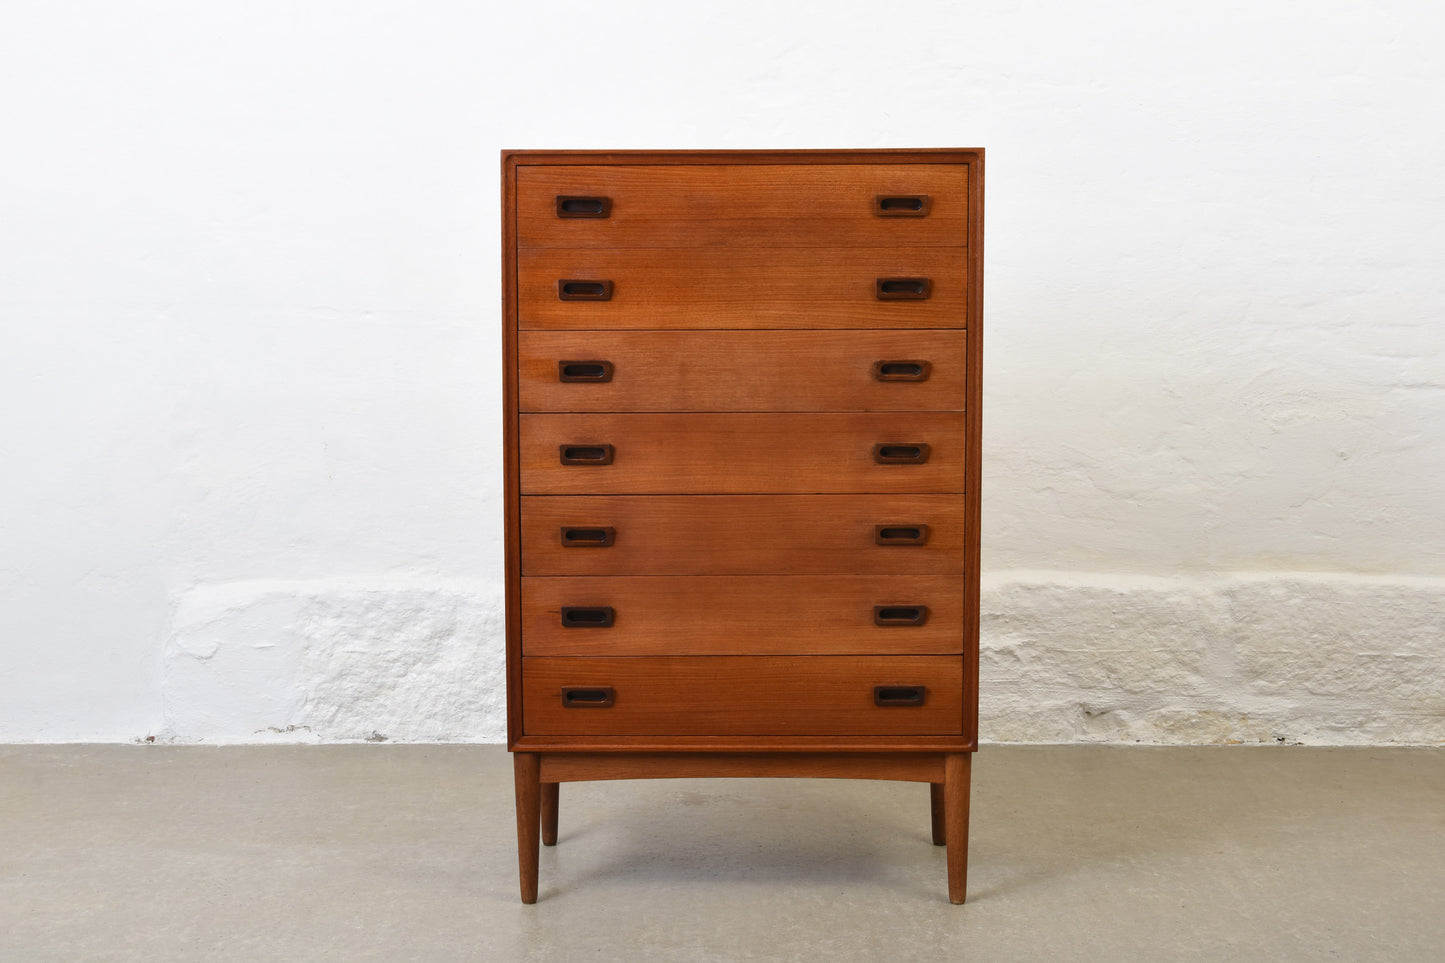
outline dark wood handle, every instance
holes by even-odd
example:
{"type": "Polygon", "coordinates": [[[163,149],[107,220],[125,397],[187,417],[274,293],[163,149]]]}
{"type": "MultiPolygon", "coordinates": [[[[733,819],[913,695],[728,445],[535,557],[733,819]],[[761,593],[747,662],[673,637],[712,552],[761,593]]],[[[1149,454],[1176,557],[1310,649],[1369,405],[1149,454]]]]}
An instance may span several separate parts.
{"type": "Polygon", "coordinates": [[[875,542],[880,545],[889,546],[914,546],[926,544],[929,536],[929,527],[925,525],[877,525],[875,529],[875,542]]]}
{"type": "Polygon", "coordinates": [[[558,361],[558,381],[563,382],[611,382],[615,366],[609,361],[595,360],[597,361],[558,361]]]}
{"type": "Polygon", "coordinates": [[[603,686],[563,686],[561,690],[562,701],[564,708],[604,708],[612,706],[615,701],[615,691],[613,687],[603,686]]]}
{"type": "Polygon", "coordinates": [[[875,625],[888,627],[897,626],[921,626],[926,624],[929,613],[928,607],[923,605],[878,605],[873,608],[875,625]]]}
{"type": "Polygon", "coordinates": [[[606,196],[556,196],[556,215],[560,218],[609,218],[611,209],[611,198],[606,196]]]}
{"type": "Polygon", "coordinates": [[[610,606],[590,606],[586,607],[572,606],[563,606],[560,611],[561,626],[571,628],[607,628],[613,626],[615,619],[615,609],[610,606]]]}
{"type": "Polygon", "coordinates": [[[900,217],[920,217],[927,216],[931,209],[931,195],[875,195],[874,204],[874,213],[879,216],[900,217]]]}
{"type": "Polygon", "coordinates": [[[881,707],[896,707],[919,706],[924,705],[926,696],[926,687],[921,685],[882,685],[874,687],[874,704],[881,707]]]}
{"type": "Polygon", "coordinates": [[[609,465],[613,463],[615,451],[611,444],[602,444],[598,445],[559,445],[559,457],[561,465],[609,465]]]}
{"type": "Polygon", "coordinates": [[[931,297],[931,278],[876,278],[876,297],[880,300],[923,300],[931,297]]]}
{"type": "Polygon", "coordinates": [[[927,444],[876,444],[872,451],[874,462],[881,464],[923,464],[927,462],[930,454],[931,446],[927,444]]]}
{"type": "Polygon", "coordinates": [[[873,373],[875,380],[886,382],[920,382],[928,380],[931,370],[931,362],[924,360],[894,360],[874,362],[873,373]]]}
{"type": "Polygon", "coordinates": [[[560,531],[562,547],[607,547],[613,545],[615,540],[615,529],[611,527],[561,527],[560,531]]]}
{"type": "Polygon", "coordinates": [[[558,299],[565,301],[607,301],[611,299],[613,291],[613,281],[607,280],[562,279],[558,281],[558,299]]]}

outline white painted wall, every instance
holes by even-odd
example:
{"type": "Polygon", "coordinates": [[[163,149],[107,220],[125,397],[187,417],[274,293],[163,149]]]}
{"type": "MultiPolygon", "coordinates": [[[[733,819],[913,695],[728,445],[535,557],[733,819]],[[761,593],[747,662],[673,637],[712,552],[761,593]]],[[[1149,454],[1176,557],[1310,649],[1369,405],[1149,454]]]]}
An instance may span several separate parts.
{"type": "Polygon", "coordinates": [[[0,15],[0,740],[500,739],[498,151],[504,147],[768,147],[985,146],[988,152],[984,737],[996,740],[1445,742],[1445,254],[1444,8],[1430,2],[821,2],[463,3],[8,2],[0,15]]]}

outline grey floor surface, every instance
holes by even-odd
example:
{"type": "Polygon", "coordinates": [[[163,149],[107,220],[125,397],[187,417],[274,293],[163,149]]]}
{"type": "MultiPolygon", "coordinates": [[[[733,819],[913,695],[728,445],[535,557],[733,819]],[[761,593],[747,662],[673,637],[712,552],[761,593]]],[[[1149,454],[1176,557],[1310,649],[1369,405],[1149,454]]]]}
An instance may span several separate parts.
{"type": "Polygon", "coordinates": [[[365,746],[312,747],[0,746],[0,960],[576,960],[1445,960],[1445,749],[986,747],[976,757],[969,903],[946,902],[943,850],[929,843],[927,789],[914,784],[809,780],[688,780],[563,785],[559,846],[543,850],[539,903],[518,903],[510,759],[499,747],[365,746]]]}

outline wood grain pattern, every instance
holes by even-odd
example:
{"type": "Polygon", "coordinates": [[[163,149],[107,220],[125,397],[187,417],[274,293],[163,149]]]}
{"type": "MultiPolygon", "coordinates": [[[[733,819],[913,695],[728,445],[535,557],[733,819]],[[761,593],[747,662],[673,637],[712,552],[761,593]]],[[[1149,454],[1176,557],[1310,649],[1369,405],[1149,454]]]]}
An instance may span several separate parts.
{"type": "Polygon", "coordinates": [[[789,774],[928,781],[933,841],[947,843],[949,898],[965,898],[970,751],[976,748],[983,210],[982,150],[895,151],[560,151],[503,153],[503,324],[509,746],[517,753],[518,838],[523,900],[536,900],[537,847],[556,841],[557,782],[574,779],[789,774]],[[894,438],[892,444],[930,444],[929,464],[878,466],[855,443],[855,431],[940,426],[957,442],[894,438]],[[926,623],[876,626],[857,592],[910,589],[882,605],[929,607],[926,623]],[[873,705],[872,685],[928,686],[924,707],[873,705]],[[609,361],[610,381],[559,383],[557,361],[609,361]],[[928,362],[927,381],[878,382],[872,365],[882,360],[928,362]],[[560,444],[612,445],[612,465],[560,465],[560,444]],[[927,279],[928,299],[879,301],[877,278],[927,279]],[[927,216],[878,217],[878,195],[928,195],[927,216]],[[607,197],[607,217],[558,218],[557,196],[607,197]],[[929,525],[927,546],[877,545],[874,527],[929,525]],[[562,525],[608,529],[610,547],[562,548],[562,525]],[[559,301],[557,281],[609,282],[608,300],[559,301]],[[562,708],[562,684],[611,693],[611,708],[562,708]],[[930,678],[877,677],[870,667],[930,667],[930,678]],[[602,679],[577,673],[610,667],[621,673],[602,679]],[[582,431],[618,437],[560,439],[582,431]]]}
{"type": "Polygon", "coordinates": [[[945,756],[944,820],[948,888],[950,903],[963,904],[966,898],[966,882],[970,802],[971,754],[959,753],[945,756]]]}
{"type": "Polygon", "coordinates": [[[541,786],[538,755],[516,751],[513,756],[514,768],[515,809],[518,843],[519,875],[521,902],[528,904],[535,903],[537,899],[539,859],[541,786]]]}
{"type": "Polygon", "coordinates": [[[876,164],[893,166],[923,164],[974,164],[984,153],[978,148],[775,149],[706,149],[620,150],[600,149],[528,150],[502,149],[503,162],[543,166],[599,166],[620,164],[638,167],[729,164],[748,165],[843,165],[876,164]]]}
{"type": "Polygon", "coordinates": [[[594,329],[963,328],[967,290],[967,252],[964,248],[778,249],[732,248],[549,249],[520,252],[518,267],[519,324],[522,329],[594,329]],[[878,300],[876,280],[886,277],[927,277],[933,283],[927,300],[878,300]],[[560,300],[557,285],[562,279],[611,282],[607,300],[560,300]]]}
{"type": "Polygon", "coordinates": [[[855,754],[859,753],[974,752],[978,747],[960,735],[873,735],[787,736],[751,735],[659,735],[629,736],[590,735],[524,735],[517,743],[516,750],[544,755],[562,752],[581,752],[605,754],[632,753],[821,753],[855,754]]]}
{"type": "Polygon", "coordinates": [[[967,402],[968,432],[972,442],[966,455],[964,507],[966,530],[971,533],[965,547],[966,566],[971,575],[966,583],[964,625],[967,670],[965,688],[965,728],[971,742],[976,743],[978,722],[979,624],[978,603],[979,595],[982,452],[981,446],[983,381],[982,274],[984,197],[983,191],[984,151],[979,151],[970,162],[972,174],[969,186],[969,218],[970,270],[975,279],[968,292],[967,402]]]}
{"type": "Polygon", "coordinates": [[[525,578],[522,584],[522,646],[526,655],[585,655],[952,654],[962,653],[963,576],[827,576],[575,577],[525,578]],[[560,613],[562,606],[612,606],[614,625],[605,629],[562,627],[560,613]],[[928,619],[922,626],[878,626],[873,619],[874,605],[927,605],[928,619]]]}
{"type": "Polygon", "coordinates": [[[956,164],[753,165],[720,163],[715,165],[519,166],[518,237],[520,247],[710,247],[849,246],[853,247],[960,246],[967,243],[968,167],[956,164]],[[927,218],[876,217],[872,212],[876,194],[928,194],[934,199],[927,218]],[[610,196],[613,206],[607,219],[566,219],[556,217],[556,196],[610,196]]]}
{"type": "Polygon", "coordinates": [[[767,493],[962,493],[964,481],[964,417],[962,413],[645,413],[521,414],[519,442],[522,494],[767,493]],[[921,464],[879,464],[874,457],[875,445],[928,445],[927,461],[921,464]],[[612,445],[612,458],[607,464],[562,464],[562,448],[612,445]]]}
{"type": "Polygon", "coordinates": [[[953,734],[961,732],[962,695],[957,656],[869,656],[753,657],[715,657],[562,658],[524,657],[524,718],[528,732],[542,734],[893,734],[953,734]],[[873,687],[879,685],[925,685],[929,693],[923,706],[884,709],[873,703],[873,687]],[[565,708],[559,695],[562,686],[607,686],[616,691],[615,703],[609,708],[565,708]]]}
{"type": "Polygon", "coordinates": [[[963,410],[966,384],[965,332],[956,330],[742,331],[587,331],[524,331],[518,336],[520,409],[525,412],[642,411],[914,411],[963,410]],[[559,361],[612,361],[612,380],[602,383],[564,383],[558,380],[559,361]],[[872,369],[877,361],[929,361],[929,379],[919,382],[880,382],[872,369]]]}
{"type": "Polygon", "coordinates": [[[560,796],[558,783],[554,781],[543,781],[541,785],[540,802],[541,842],[543,846],[555,846],[557,841],[560,796]]]}
{"type": "Polygon", "coordinates": [[[903,574],[962,574],[965,541],[962,498],[952,495],[698,495],[632,496],[522,496],[522,571],[526,576],[571,575],[903,574]],[[563,548],[559,532],[564,527],[603,527],[615,528],[615,544],[605,548],[563,548]],[[928,544],[913,546],[875,545],[875,525],[929,525],[928,544]]]}
{"type": "Polygon", "coordinates": [[[706,778],[721,777],[744,778],[849,778],[925,782],[943,779],[943,755],[934,753],[847,753],[726,753],[619,753],[602,755],[589,753],[553,753],[540,756],[543,787],[570,781],[609,780],[644,778],[706,778]]]}
{"type": "MultiPolygon", "coordinates": [[[[521,692],[520,573],[519,471],[516,433],[518,409],[518,334],[516,322],[516,167],[514,159],[504,155],[502,170],[502,352],[503,528],[506,667],[508,692],[521,692]]],[[[520,702],[509,697],[507,707],[507,739],[510,748],[523,733],[520,702]]]]}

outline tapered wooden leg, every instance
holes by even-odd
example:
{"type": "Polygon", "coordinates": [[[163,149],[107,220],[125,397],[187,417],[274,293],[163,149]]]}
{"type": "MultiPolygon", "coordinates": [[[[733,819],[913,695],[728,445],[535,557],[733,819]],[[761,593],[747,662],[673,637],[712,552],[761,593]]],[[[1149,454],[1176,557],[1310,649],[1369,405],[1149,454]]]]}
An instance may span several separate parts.
{"type": "Polygon", "coordinates": [[[527,905],[537,901],[539,853],[540,803],[541,790],[539,758],[536,753],[513,753],[514,767],[519,866],[521,901],[527,905]]]}
{"type": "Polygon", "coordinates": [[[965,902],[966,888],[971,757],[970,752],[945,755],[944,824],[947,850],[946,855],[949,897],[951,903],[960,904],[965,902]]]}
{"type": "Polygon", "coordinates": [[[940,783],[933,783],[929,784],[930,792],[930,800],[932,841],[934,845],[945,845],[946,837],[944,821],[944,807],[945,785],[940,783]]]}
{"type": "Polygon", "coordinates": [[[559,783],[541,783],[540,811],[541,817],[541,841],[544,846],[556,846],[558,827],[559,783]]]}

